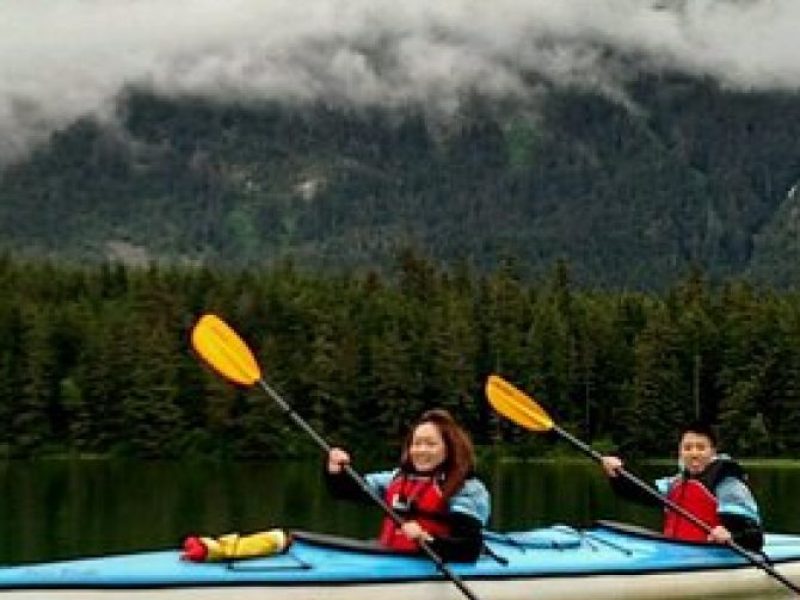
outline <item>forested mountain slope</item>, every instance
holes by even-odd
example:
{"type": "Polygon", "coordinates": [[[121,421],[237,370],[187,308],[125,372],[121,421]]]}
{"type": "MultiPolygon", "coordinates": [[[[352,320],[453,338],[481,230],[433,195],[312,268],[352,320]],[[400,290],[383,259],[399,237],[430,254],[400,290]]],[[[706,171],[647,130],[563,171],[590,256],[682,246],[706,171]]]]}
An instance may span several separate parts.
{"type": "Polygon", "coordinates": [[[0,244],[14,254],[57,257],[66,260],[103,260],[267,264],[290,254],[298,264],[328,268],[385,267],[400,247],[411,246],[441,262],[466,261],[480,268],[495,266],[500,258],[515,257],[531,275],[548,270],[558,258],[565,258],[579,283],[604,286],[662,288],[680,278],[695,263],[715,279],[740,275],[783,287],[800,282],[800,194],[791,192],[800,180],[800,104],[798,94],[725,91],[712,82],[664,74],[643,76],[628,88],[625,101],[578,90],[548,93],[535,111],[473,98],[450,120],[429,118],[423,110],[345,109],[333,105],[229,104],[162,98],[131,88],[118,100],[116,124],[84,120],[54,135],[49,143],[0,173],[0,244]]]}

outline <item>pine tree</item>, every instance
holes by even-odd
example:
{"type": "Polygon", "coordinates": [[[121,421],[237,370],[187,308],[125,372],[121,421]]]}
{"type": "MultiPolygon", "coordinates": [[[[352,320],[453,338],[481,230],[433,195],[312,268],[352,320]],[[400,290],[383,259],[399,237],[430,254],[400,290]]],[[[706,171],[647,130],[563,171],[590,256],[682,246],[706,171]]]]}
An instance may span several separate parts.
{"type": "Polygon", "coordinates": [[[680,369],[678,339],[676,330],[663,307],[652,312],[644,329],[635,341],[636,365],[633,383],[634,387],[633,404],[627,415],[628,437],[633,452],[660,456],[669,455],[674,451],[674,438],[680,426],[689,416],[687,401],[690,396],[690,386],[680,369]]]}

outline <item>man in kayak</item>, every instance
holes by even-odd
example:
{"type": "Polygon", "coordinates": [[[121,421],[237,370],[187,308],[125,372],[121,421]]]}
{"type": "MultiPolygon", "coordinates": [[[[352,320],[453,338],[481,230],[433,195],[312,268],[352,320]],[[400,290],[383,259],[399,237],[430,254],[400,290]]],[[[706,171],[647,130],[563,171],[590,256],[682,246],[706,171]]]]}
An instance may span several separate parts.
{"type": "MultiPolygon", "coordinates": [[[[472,444],[468,435],[445,410],[435,409],[424,413],[411,429],[403,444],[399,467],[393,470],[367,474],[364,478],[368,486],[405,520],[400,528],[388,516],[384,517],[378,541],[386,547],[402,552],[419,552],[419,541],[423,540],[445,561],[475,561],[480,554],[483,545],[481,531],[488,521],[490,509],[490,499],[487,489],[474,475],[475,456],[472,444]]],[[[332,448],[328,455],[326,480],[334,497],[354,499],[368,499],[367,495],[344,473],[343,466],[350,463],[350,455],[342,448],[332,448]]]]}
{"type": "MultiPolygon", "coordinates": [[[[711,527],[710,534],[672,510],[665,508],[663,532],[666,536],[680,540],[713,542],[722,544],[733,541],[750,550],[759,551],[763,544],[763,530],[757,504],[746,482],[746,475],[742,467],[726,455],[717,453],[717,438],[711,427],[703,422],[694,422],[682,428],[678,451],[680,473],[656,481],[656,488],[667,498],[696,516],[711,527]]],[[[624,497],[646,504],[661,506],[657,499],[618,475],[623,466],[622,460],[615,456],[603,456],[601,465],[608,476],[615,492],[624,497]]]]}

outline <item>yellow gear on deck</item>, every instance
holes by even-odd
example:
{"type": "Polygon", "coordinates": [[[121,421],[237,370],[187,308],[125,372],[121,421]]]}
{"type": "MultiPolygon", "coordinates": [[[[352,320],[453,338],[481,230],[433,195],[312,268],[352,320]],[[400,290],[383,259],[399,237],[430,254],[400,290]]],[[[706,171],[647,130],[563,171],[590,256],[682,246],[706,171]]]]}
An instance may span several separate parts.
{"type": "Polygon", "coordinates": [[[205,560],[212,561],[218,561],[239,558],[250,558],[277,554],[285,550],[290,540],[288,535],[282,529],[273,529],[267,531],[244,535],[240,535],[236,533],[227,534],[216,538],[210,537],[200,537],[201,541],[206,546],[208,553],[205,560]]]}

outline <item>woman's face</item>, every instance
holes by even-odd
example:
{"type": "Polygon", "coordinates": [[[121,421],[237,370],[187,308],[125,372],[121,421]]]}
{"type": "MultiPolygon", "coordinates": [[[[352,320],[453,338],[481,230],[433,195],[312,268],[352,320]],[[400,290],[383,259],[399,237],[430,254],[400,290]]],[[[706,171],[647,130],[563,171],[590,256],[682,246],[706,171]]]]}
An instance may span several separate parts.
{"type": "Polygon", "coordinates": [[[433,471],[443,463],[447,457],[446,445],[438,427],[432,423],[426,422],[417,426],[413,433],[408,454],[411,462],[415,469],[420,472],[429,472],[433,471]]]}
{"type": "Polygon", "coordinates": [[[687,432],[682,436],[679,448],[679,455],[682,463],[687,470],[692,475],[696,475],[703,472],[716,455],[716,450],[707,436],[698,434],[693,432],[687,432]]]}

